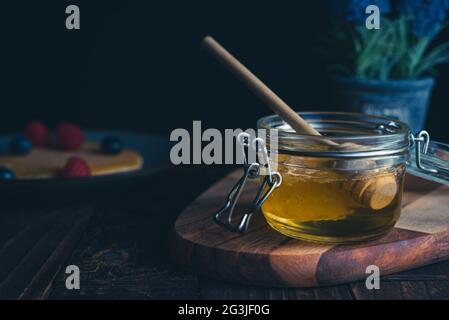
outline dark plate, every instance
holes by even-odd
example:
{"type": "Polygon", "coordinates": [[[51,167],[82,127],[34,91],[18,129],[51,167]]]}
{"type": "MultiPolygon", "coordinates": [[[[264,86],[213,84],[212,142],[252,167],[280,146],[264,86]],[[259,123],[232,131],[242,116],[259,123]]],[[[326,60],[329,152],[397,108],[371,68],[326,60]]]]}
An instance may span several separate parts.
{"type": "MultiPolygon", "coordinates": [[[[169,140],[160,136],[137,133],[118,131],[88,131],[86,134],[88,141],[99,141],[106,136],[116,136],[121,138],[128,147],[140,152],[144,159],[144,165],[142,169],[134,172],[115,174],[82,178],[68,179],[61,178],[39,179],[18,179],[11,181],[0,182],[0,197],[6,197],[15,196],[24,193],[31,193],[35,195],[52,195],[69,194],[75,197],[89,194],[93,196],[114,190],[123,190],[138,185],[149,180],[157,174],[170,167],[169,156],[170,144],[169,140]]],[[[0,153],[8,152],[8,144],[11,138],[16,135],[5,135],[0,138],[0,153]]]]}

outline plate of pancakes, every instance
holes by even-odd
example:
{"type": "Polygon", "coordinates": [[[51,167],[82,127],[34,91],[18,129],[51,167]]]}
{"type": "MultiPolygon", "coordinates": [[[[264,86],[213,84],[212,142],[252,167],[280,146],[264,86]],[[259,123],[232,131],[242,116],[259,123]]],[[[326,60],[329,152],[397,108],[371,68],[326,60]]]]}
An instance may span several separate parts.
{"type": "Polygon", "coordinates": [[[32,192],[37,196],[46,193],[59,194],[63,192],[70,191],[72,195],[77,196],[84,194],[102,194],[110,190],[117,189],[123,190],[143,182],[148,182],[154,176],[170,167],[169,157],[170,147],[170,142],[168,138],[152,134],[123,131],[91,130],[82,132],[82,143],[74,148],[63,148],[58,146],[56,134],[52,133],[52,142],[45,146],[38,146],[23,133],[0,135],[0,172],[4,176],[0,178],[0,197],[32,192]],[[72,176],[66,174],[68,163],[75,158],[79,160],[88,166],[88,175],[72,176]],[[105,144],[112,141],[112,151],[105,148],[105,144]],[[14,146],[15,141],[19,141],[19,147],[14,146]],[[30,147],[26,147],[26,143],[30,143],[30,147]],[[13,177],[8,176],[9,172],[13,177]]]}

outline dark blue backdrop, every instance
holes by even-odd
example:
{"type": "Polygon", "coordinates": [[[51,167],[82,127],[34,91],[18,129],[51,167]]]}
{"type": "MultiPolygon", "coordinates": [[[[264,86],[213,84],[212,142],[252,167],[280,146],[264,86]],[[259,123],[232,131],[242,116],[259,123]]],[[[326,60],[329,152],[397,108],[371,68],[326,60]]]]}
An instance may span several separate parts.
{"type": "MultiPolygon", "coordinates": [[[[220,1],[201,0],[189,1],[58,1],[17,1],[12,4],[0,4],[1,73],[0,105],[2,112],[0,119],[0,132],[20,129],[26,121],[32,118],[42,119],[52,125],[61,120],[75,121],[86,127],[127,128],[167,134],[175,127],[191,127],[191,120],[203,120],[205,127],[229,128],[254,126],[256,119],[270,113],[258,100],[201,49],[199,44],[205,34],[213,35],[246,64],[290,104],[299,110],[331,110],[328,81],[325,68],[314,51],[321,30],[326,20],[326,14],[316,1],[236,1],[232,0],[220,1]],[[65,7],[69,4],[78,4],[81,10],[81,31],[69,31],[65,29],[65,7]]],[[[449,71],[448,66],[441,68],[437,87],[433,97],[427,127],[434,138],[449,142],[448,108],[449,92],[447,86],[449,71]]]]}

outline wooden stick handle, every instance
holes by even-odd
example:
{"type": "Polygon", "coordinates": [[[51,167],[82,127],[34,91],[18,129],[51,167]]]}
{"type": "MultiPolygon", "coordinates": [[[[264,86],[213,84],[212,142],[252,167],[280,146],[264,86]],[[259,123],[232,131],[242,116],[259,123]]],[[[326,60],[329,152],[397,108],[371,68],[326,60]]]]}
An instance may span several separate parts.
{"type": "Polygon", "coordinates": [[[321,135],[320,133],[311,126],[290,107],[257,77],[214,39],[210,36],[206,36],[203,41],[203,46],[221,63],[240,80],[257,96],[268,106],[295,130],[298,134],[321,135]]]}

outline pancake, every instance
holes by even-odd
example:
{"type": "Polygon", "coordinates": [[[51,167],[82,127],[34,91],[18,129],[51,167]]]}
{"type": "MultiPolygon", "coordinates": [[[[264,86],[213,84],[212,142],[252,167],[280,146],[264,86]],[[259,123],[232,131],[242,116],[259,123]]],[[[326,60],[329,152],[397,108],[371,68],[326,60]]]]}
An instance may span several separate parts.
{"type": "Polygon", "coordinates": [[[102,153],[100,143],[90,142],[85,142],[79,150],[69,151],[46,148],[38,148],[34,147],[29,154],[22,156],[7,154],[0,155],[0,166],[7,167],[13,171],[17,178],[25,178],[29,179],[40,178],[49,178],[56,177],[60,174],[69,158],[75,156],[84,159],[88,164],[91,170],[92,176],[129,172],[141,169],[143,165],[143,157],[137,152],[130,149],[125,149],[120,153],[116,155],[110,155],[102,153]]]}

